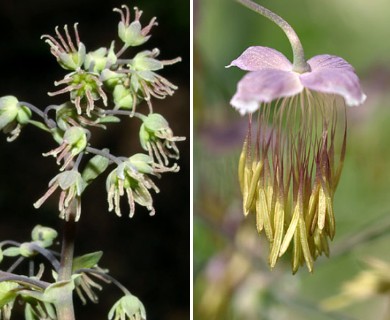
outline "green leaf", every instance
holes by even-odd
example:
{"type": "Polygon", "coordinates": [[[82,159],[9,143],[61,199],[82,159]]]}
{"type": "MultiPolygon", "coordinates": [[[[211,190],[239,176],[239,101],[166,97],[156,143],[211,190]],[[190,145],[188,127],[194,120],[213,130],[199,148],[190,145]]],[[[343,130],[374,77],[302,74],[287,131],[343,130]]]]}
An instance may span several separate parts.
{"type": "Polygon", "coordinates": [[[73,262],[73,272],[77,270],[87,268],[91,268],[95,266],[100,260],[104,252],[100,251],[96,251],[98,252],[89,253],[75,258],[73,262]]]}
{"type": "Polygon", "coordinates": [[[12,257],[20,255],[20,248],[18,247],[10,247],[8,248],[3,251],[3,255],[6,256],[12,257]]]}
{"type": "Polygon", "coordinates": [[[64,292],[66,292],[73,291],[75,287],[74,280],[80,276],[81,275],[72,275],[72,280],[64,281],[59,281],[53,284],[52,284],[45,289],[43,296],[42,301],[49,303],[54,303],[52,304],[60,303],[64,296],[64,292]]]}
{"type": "Polygon", "coordinates": [[[104,124],[102,123],[119,123],[121,121],[120,118],[119,118],[115,116],[103,116],[105,117],[100,117],[97,122],[97,123],[101,124],[100,123],[104,124]]]}
{"type": "MultiPolygon", "coordinates": [[[[82,179],[88,184],[96,178],[102,173],[105,171],[108,166],[109,162],[109,160],[105,157],[99,155],[95,155],[94,157],[90,159],[83,171],[82,174],[82,179]]],[[[102,150],[105,151],[109,151],[106,149],[102,150]]]]}
{"type": "Polygon", "coordinates": [[[18,293],[15,289],[19,287],[18,283],[13,282],[5,281],[0,283],[0,308],[1,308],[5,305],[13,301],[16,297],[18,293]]]}
{"type": "Polygon", "coordinates": [[[38,121],[33,120],[29,120],[28,123],[29,123],[40,129],[48,132],[50,131],[47,126],[43,123],[38,121]]]}

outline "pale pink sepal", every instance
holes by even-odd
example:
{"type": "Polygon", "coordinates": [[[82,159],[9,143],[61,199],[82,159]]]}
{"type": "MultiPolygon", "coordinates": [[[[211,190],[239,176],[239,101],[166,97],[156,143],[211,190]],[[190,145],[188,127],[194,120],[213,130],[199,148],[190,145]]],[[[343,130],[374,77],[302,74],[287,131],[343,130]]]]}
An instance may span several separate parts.
{"type": "Polygon", "coordinates": [[[274,49],[266,47],[258,46],[252,46],[247,49],[236,59],[231,62],[232,63],[226,67],[236,66],[243,70],[250,71],[256,71],[269,68],[290,71],[292,70],[292,65],[290,61],[281,53],[274,49]]]}
{"type": "Polygon", "coordinates": [[[288,97],[293,96],[299,93],[304,89],[300,81],[297,73],[273,69],[262,69],[264,70],[249,72],[238,82],[237,90],[230,103],[243,115],[247,113],[251,113],[257,110],[260,102],[270,102],[281,97],[288,97]]]}

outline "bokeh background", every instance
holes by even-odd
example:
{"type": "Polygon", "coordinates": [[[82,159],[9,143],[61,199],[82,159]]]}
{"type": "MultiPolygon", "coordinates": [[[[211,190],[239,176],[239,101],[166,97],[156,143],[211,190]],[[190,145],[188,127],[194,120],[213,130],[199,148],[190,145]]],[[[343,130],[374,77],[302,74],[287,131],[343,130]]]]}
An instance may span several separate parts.
{"type": "Polygon", "coordinates": [[[317,259],[313,275],[302,267],[295,276],[291,275],[289,257],[281,260],[272,273],[266,264],[267,246],[263,238],[257,235],[253,218],[243,219],[237,173],[237,164],[248,122],[229,106],[229,101],[235,91],[236,83],[245,73],[235,68],[223,68],[250,46],[259,45],[272,47],[283,53],[291,60],[291,51],[288,40],[279,28],[266,19],[230,0],[194,0],[194,262],[194,305],[195,319],[316,319],[390,319],[389,275],[390,251],[390,101],[390,44],[389,40],[390,20],[390,2],[386,0],[342,0],[316,1],[310,0],[276,1],[264,0],[259,2],[283,17],[294,27],[303,44],[307,58],[326,53],[341,56],[355,67],[368,98],[364,106],[348,109],[348,134],[347,153],[340,184],[335,196],[336,236],[331,245],[331,257],[317,259]],[[329,309],[329,305],[340,308],[329,309]]]}
{"type": "MultiPolygon", "coordinates": [[[[41,108],[54,103],[61,103],[65,97],[51,98],[45,93],[55,90],[53,82],[62,79],[65,74],[49,51],[49,46],[39,39],[42,34],[54,34],[54,27],[78,22],[81,39],[89,50],[94,50],[102,46],[109,46],[114,39],[119,43],[117,36],[118,13],[112,12],[112,8],[127,4],[130,8],[137,6],[144,11],[141,21],[144,26],[155,15],[160,25],[152,29],[152,38],[139,49],[145,50],[157,47],[161,50],[160,59],[171,59],[181,55],[183,62],[166,68],[161,74],[180,87],[173,96],[154,103],[154,110],[164,115],[177,136],[187,136],[187,141],[178,143],[181,153],[180,165],[181,171],[176,174],[166,173],[156,183],[162,191],[154,196],[156,215],[151,218],[143,208],[137,206],[134,218],[130,220],[125,213],[129,209],[123,200],[123,217],[119,218],[107,210],[105,186],[105,176],[98,179],[85,193],[82,216],[78,227],[76,255],[99,250],[105,251],[99,266],[106,268],[134,294],[140,298],[147,310],[148,319],[163,319],[178,320],[189,318],[190,284],[190,236],[189,176],[190,168],[189,143],[190,41],[190,2],[179,0],[164,1],[154,0],[134,0],[129,1],[113,0],[101,1],[83,0],[51,1],[47,0],[21,1],[2,0],[0,4],[0,96],[12,94],[41,108]]],[[[5,135],[0,135],[0,238],[28,242],[32,227],[38,223],[61,230],[62,224],[57,217],[55,195],[37,211],[31,206],[47,189],[47,184],[58,171],[53,158],[44,158],[40,155],[56,146],[49,136],[27,126],[15,143],[7,143],[5,135]]],[[[128,155],[141,151],[138,140],[139,122],[125,119],[121,125],[111,126],[107,132],[96,132],[94,143],[101,147],[109,147],[114,154],[128,155]]],[[[98,305],[90,303],[86,306],[77,305],[79,319],[107,319],[106,315],[111,306],[122,294],[113,286],[105,286],[98,305]]],[[[23,319],[21,315],[16,314],[14,319],[23,319]]]]}

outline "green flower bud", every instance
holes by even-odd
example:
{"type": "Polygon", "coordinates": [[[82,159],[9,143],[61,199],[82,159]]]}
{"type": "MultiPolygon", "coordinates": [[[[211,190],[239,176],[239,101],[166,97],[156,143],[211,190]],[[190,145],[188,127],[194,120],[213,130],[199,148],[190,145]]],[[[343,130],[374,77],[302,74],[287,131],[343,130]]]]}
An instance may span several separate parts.
{"type": "Polygon", "coordinates": [[[112,71],[108,69],[104,69],[101,73],[100,78],[102,82],[104,82],[105,85],[110,88],[113,88],[121,82],[121,80],[125,78],[126,76],[125,74],[112,71]]]}
{"type": "Polygon", "coordinates": [[[31,236],[33,241],[35,241],[39,242],[42,247],[48,247],[52,245],[54,240],[56,239],[58,235],[57,231],[51,228],[38,225],[33,228],[31,236]]]}
{"type": "Polygon", "coordinates": [[[115,109],[133,109],[135,100],[134,93],[132,93],[130,89],[120,84],[119,84],[115,86],[113,93],[113,97],[115,105],[115,109]]]}
{"type": "Polygon", "coordinates": [[[27,106],[19,105],[19,102],[17,98],[13,96],[5,96],[0,98],[0,130],[9,124],[15,121],[20,124],[24,125],[28,123],[32,115],[31,110],[27,106]]]}
{"type": "Polygon", "coordinates": [[[20,255],[27,258],[35,256],[37,253],[37,252],[31,249],[31,243],[29,242],[25,242],[20,245],[20,255]]]}
{"type": "Polygon", "coordinates": [[[18,114],[19,108],[18,104],[19,102],[17,98],[13,96],[5,96],[0,98],[0,130],[4,129],[4,128],[15,120],[18,114]]]}
{"type": "Polygon", "coordinates": [[[26,125],[29,121],[31,119],[32,113],[30,109],[26,106],[21,105],[19,108],[16,119],[18,123],[22,125],[26,125]]]}
{"type": "Polygon", "coordinates": [[[20,133],[22,126],[27,124],[31,118],[32,114],[31,110],[26,106],[21,105],[16,97],[12,96],[5,96],[0,98],[0,129],[5,133],[10,133],[10,137],[7,138],[8,141],[12,141],[16,139],[20,133]]]}
{"type": "Polygon", "coordinates": [[[65,132],[63,139],[66,144],[70,146],[71,146],[71,151],[72,155],[76,155],[78,154],[86,148],[87,144],[87,139],[86,132],[83,128],[79,127],[69,127],[65,132]]]}
{"type": "Polygon", "coordinates": [[[85,60],[84,65],[86,69],[92,72],[100,72],[116,63],[117,59],[117,58],[114,52],[114,42],[112,42],[110,49],[107,50],[107,48],[103,47],[96,50],[87,54],[85,60]]]}

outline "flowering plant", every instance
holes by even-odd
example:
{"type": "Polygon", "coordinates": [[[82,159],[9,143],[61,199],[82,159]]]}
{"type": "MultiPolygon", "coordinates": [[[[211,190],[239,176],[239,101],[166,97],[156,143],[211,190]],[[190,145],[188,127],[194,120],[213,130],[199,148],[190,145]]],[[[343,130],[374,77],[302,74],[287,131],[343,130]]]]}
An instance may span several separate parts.
{"type": "Polygon", "coordinates": [[[144,206],[151,215],[155,214],[152,194],[160,191],[154,180],[167,172],[179,172],[179,167],[175,161],[179,159],[179,150],[175,143],[186,139],[174,135],[167,120],[153,109],[152,98],[163,99],[174,94],[177,87],[158,73],[166,66],[179,62],[180,58],[158,61],[159,49],[145,50],[124,58],[128,48],[134,48],[147,42],[152,28],[157,25],[155,17],[144,27],[141,21],[142,11],[135,7],[135,16],[131,19],[130,9],[124,5],[113,10],[119,14],[118,35],[122,47],[117,51],[115,40],[109,46],[88,52],[86,45],[81,41],[77,22],[72,31],[65,25],[63,29],[55,27],[55,35],[43,35],[42,39],[48,44],[51,52],[61,67],[68,72],[61,80],[53,83],[61,89],[47,94],[64,97],[63,104],[49,106],[43,110],[28,102],[22,101],[12,95],[0,97],[0,130],[9,135],[7,141],[13,141],[19,136],[24,126],[31,125],[49,134],[58,146],[42,155],[55,157],[59,171],[49,183],[49,187],[45,194],[33,204],[35,208],[40,208],[49,197],[53,197],[59,190],[58,207],[59,217],[63,220],[62,249],[59,254],[52,248],[58,235],[54,229],[39,225],[32,230],[31,241],[22,243],[10,240],[0,241],[0,260],[16,258],[10,269],[0,272],[0,319],[9,319],[14,306],[22,304],[26,319],[75,319],[73,304],[73,292],[77,293],[83,303],[98,301],[97,291],[102,289],[102,282],[115,284],[123,293],[123,297],[116,302],[108,314],[108,319],[146,319],[146,311],[141,301],[109,274],[108,270],[98,267],[103,252],[88,253],[74,258],[76,224],[82,217],[82,200],[85,190],[110,167],[112,168],[106,179],[108,210],[121,215],[120,199],[126,193],[129,206],[129,218],[133,217],[137,205],[144,206]],[[92,135],[97,130],[106,130],[110,124],[120,123],[122,116],[141,123],[139,130],[139,143],[146,153],[136,153],[125,156],[116,156],[107,148],[99,149],[92,146],[92,135]],[[38,274],[20,275],[14,272],[16,267],[40,254],[48,262],[40,268],[38,274]],[[45,268],[51,270],[52,278],[46,275],[45,268]],[[147,107],[143,112],[144,102],[147,107]]]}
{"type": "Polygon", "coordinates": [[[269,263],[271,269],[291,245],[292,249],[292,270],[294,274],[303,263],[312,271],[314,259],[323,254],[329,255],[328,239],[333,239],[335,232],[335,220],[333,206],[333,200],[340,177],[345,156],[347,130],[345,105],[354,106],[362,104],[366,97],[362,91],[358,78],[350,64],[340,57],[329,55],[318,55],[306,61],[303,48],[295,32],[287,22],[269,10],[249,0],[237,0],[242,4],[270,19],[284,30],[292,46],[294,59],[293,64],[282,54],[271,48],[256,46],[248,48],[227,67],[235,66],[248,72],[238,83],[236,92],[231,100],[231,105],[243,115],[249,114],[249,128],[239,162],[239,178],[243,199],[243,209],[245,216],[253,212],[256,216],[257,229],[259,234],[263,229],[270,244],[269,263]],[[252,121],[255,111],[258,118],[256,140],[252,143],[252,121]]]}

